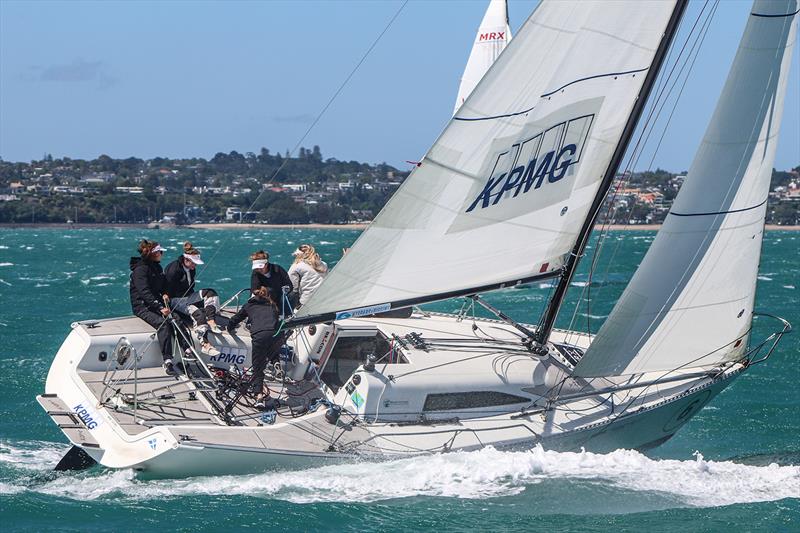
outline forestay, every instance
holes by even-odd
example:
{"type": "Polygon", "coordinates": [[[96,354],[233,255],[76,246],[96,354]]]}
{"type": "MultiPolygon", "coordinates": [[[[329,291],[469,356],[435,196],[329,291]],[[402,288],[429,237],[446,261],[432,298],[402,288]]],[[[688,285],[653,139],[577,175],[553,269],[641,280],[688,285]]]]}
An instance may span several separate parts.
{"type": "Polygon", "coordinates": [[[768,193],[797,25],[798,0],[756,1],[719,101],[687,177],[662,228],[625,291],[575,371],[575,375],[585,377],[622,375],[716,364],[740,358],[746,347],[751,322],[768,193]]]}
{"type": "Polygon", "coordinates": [[[672,2],[571,2],[546,0],[541,3],[473,91],[418,166],[294,319],[296,324],[347,316],[360,316],[384,310],[556,275],[573,245],[625,125],[676,3],[672,2]]]}
{"type": "Polygon", "coordinates": [[[491,0],[489,5],[480,25],[461,80],[453,113],[455,114],[477,84],[504,49],[512,37],[511,31],[508,23],[507,0],[491,0]]]}

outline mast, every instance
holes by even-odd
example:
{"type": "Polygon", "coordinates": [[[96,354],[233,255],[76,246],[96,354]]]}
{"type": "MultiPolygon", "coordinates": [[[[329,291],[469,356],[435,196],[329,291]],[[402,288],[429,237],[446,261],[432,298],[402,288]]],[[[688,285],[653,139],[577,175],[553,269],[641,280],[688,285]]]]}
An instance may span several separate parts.
{"type": "Polygon", "coordinates": [[[681,19],[689,0],[677,0],[676,4],[646,77],[605,174],[575,244],[563,268],[563,273],[542,317],[540,323],[535,341],[542,346],[546,343],[553,328],[562,303],[584,251],[599,214],[603,202],[613,182],[617,170],[624,156],[635,129],[678,28],[681,19]]]}

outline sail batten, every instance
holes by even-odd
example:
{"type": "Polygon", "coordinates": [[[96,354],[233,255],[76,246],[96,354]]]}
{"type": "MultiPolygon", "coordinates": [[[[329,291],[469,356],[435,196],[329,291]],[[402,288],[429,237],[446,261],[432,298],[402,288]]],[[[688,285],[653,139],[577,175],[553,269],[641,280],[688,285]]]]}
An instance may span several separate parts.
{"type": "Polygon", "coordinates": [[[468,295],[483,287],[498,288],[515,282],[559,275],[579,236],[615,150],[622,137],[673,14],[677,2],[569,2],[544,0],[501,54],[417,166],[296,317],[303,321],[344,311],[430,298],[440,294],[468,295]],[[648,65],[646,75],[638,71],[648,65]]]}
{"type": "Polygon", "coordinates": [[[756,0],[714,114],[672,209],[635,274],[574,372],[577,377],[619,376],[697,366],[705,367],[739,359],[745,353],[751,328],[760,253],[771,176],[797,25],[798,0],[756,0]]]}

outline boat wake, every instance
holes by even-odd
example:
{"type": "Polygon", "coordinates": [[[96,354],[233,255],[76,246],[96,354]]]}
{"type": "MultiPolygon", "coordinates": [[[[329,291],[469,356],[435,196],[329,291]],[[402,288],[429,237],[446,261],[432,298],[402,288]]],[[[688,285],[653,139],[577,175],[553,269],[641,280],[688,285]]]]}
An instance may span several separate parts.
{"type": "Polygon", "coordinates": [[[544,451],[540,446],[530,451],[508,452],[490,448],[473,452],[462,452],[411,459],[326,466],[309,470],[275,472],[243,476],[227,476],[161,480],[140,480],[130,471],[90,470],[86,472],[44,475],[42,471],[50,469],[65,450],[65,446],[44,443],[36,450],[30,443],[0,443],[0,465],[10,467],[17,475],[5,468],[0,483],[0,494],[12,494],[29,491],[77,500],[91,500],[113,497],[134,500],[155,500],[185,496],[227,494],[276,499],[295,503],[326,502],[370,502],[412,497],[442,497],[481,499],[514,496],[546,484],[549,491],[561,484],[565,490],[573,491],[580,486],[630,494],[643,493],[654,507],[708,507],[800,497],[800,466],[771,464],[758,466],[729,461],[707,461],[698,452],[691,460],[656,460],[631,450],[619,450],[606,454],[544,451]]]}

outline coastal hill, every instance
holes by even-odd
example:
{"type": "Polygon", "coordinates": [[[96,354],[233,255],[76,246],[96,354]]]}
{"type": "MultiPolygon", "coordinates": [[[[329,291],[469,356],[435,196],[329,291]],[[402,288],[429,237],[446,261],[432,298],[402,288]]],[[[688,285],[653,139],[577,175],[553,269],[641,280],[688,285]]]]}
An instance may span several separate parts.
{"type": "MultiPolygon", "coordinates": [[[[47,153],[41,160],[28,163],[0,161],[0,223],[146,223],[156,220],[181,224],[211,222],[254,222],[274,224],[341,224],[371,220],[410,172],[383,163],[375,165],[323,157],[319,147],[301,148],[295,158],[262,148],[259,153],[218,153],[212,158],[171,159],[159,157],[147,160],[136,158],[114,159],[104,154],[93,160],[54,158],[47,153]]],[[[656,224],[662,221],[686,174],[658,170],[621,175],[607,200],[601,220],[619,224],[656,224]]],[[[800,170],[799,166],[787,171],[773,171],[767,222],[771,224],[796,225],[800,223],[800,170]]]]}

